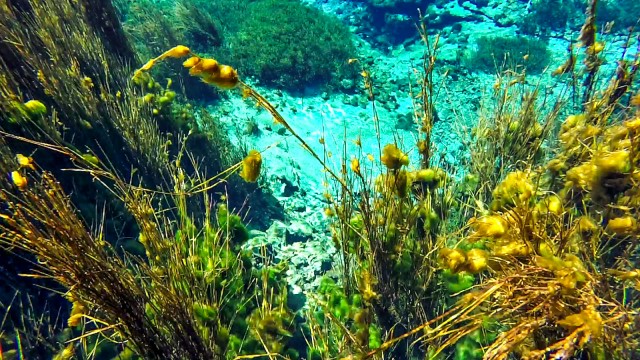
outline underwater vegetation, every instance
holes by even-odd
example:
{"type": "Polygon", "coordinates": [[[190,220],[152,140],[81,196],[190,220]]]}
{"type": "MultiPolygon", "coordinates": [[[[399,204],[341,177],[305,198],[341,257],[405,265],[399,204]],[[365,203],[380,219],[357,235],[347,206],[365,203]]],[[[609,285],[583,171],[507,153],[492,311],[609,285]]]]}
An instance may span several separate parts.
{"type": "MultiPolygon", "coordinates": [[[[302,4],[294,0],[279,1],[265,0],[247,2],[213,1],[178,1],[174,7],[159,7],[147,0],[138,0],[131,2],[120,2],[121,12],[128,12],[124,24],[141,48],[144,57],[150,58],[180,43],[194,44],[193,49],[201,53],[212,55],[224,62],[236,64],[243,77],[252,77],[264,85],[292,91],[303,91],[305,87],[335,85],[341,80],[354,77],[355,73],[343,65],[355,52],[355,47],[346,26],[317,9],[302,4]]],[[[179,75],[179,71],[174,68],[172,75],[179,75]]]]}
{"type": "Polygon", "coordinates": [[[228,61],[233,61],[237,66],[246,70],[246,76],[255,76],[262,83],[275,85],[287,89],[300,89],[313,84],[337,83],[338,79],[353,77],[354,73],[343,65],[356,51],[347,28],[336,20],[328,16],[317,9],[303,6],[297,1],[264,0],[249,4],[248,11],[254,15],[246,18],[237,34],[232,39],[235,50],[228,61]],[[269,23],[277,19],[288,19],[277,26],[273,26],[269,23]]]}
{"type": "Polygon", "coordinates": [[[0,0],[0,79],[0,173],[0,245],[7,264],[2,264],[0,358],[112,359],[640,359],[640,103],[638,30],[630,28],[612,74],[603,71],[605,38],[598,30],[596,0],[590,1],[563,62],[552,66],[553,90],[531,76],[547,66],[546,47],[535,40],[483,38],[474,61],[487,72],[497,70],[495,82],[484,97],[472,128],[459,124],[470,157],[458,170],[441,162],[436,151],[437,97],[447,79],[438,75],[441,36],[428,34],[424,20],[417,27],[425,54],[412,71],[411,93],[413,134],[412,140],[383,143],[378,82],[368,63],[357,58],[337,23],[295,2],[251,1],[257,15],[234,24],[199,6],[205,3],[180,1],[175,10],[182,20],[176,28],[159,7],[155,23],[134,8],[151,2],[117,3],[126,26],[121,27],[111,2],[59,0],[0,0]],[[292,308],[286,276],[290,263],[275,261],[266,246],[250,247],[251,226],[262,226],[282,214],[261,183],[270,149],[248,149],[232,142],[217,118],[189,100],[187,88],[193,85],[224,97],[240,97],[266,111],[322,168],[324,209],[337,255],[335,266],[300,310],[292,308]],[[344,139],[343,148],[316,150],[252,83],[252,79],[291,89],[356,72],[370,107],[377,148],[365,151],[362,138],[344,139]],[[310,36],[296,45],[283,40],[281,31],[303,31],[295,21],[263,32],[265,13],[301,14],[310,36]],[[336,48],[326,44],[343,39],[336,48]],[[111,19],[108,26],[95,19],[111,19]]]}
{"type": "Polygon", "coordinates": [[[494,73],[497,69],[506,68],[513,69],[526,67],[527,71],[534,74],[542,72],[548,64],[549,58],[549,52],[546,44],[544,40],[533,38],[531,39],[523,36],[511,37],[499,37],[481,36],[476,41],[476,48],[466,56],[463,61],[468,69],[494,73]]]}

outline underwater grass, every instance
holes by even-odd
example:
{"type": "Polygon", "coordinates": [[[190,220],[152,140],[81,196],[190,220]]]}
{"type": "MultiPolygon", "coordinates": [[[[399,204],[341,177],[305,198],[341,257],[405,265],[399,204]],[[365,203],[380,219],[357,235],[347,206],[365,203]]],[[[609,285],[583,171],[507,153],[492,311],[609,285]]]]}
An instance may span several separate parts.
{"type": "MultiPolygon", "coordinates": [[[[37,125],[26,135],[3,130],[0,145],[0,171],[11,176],[1,179],[0,241],[11,250],[33,254],[38,264],[30,276],[49,278],[62,285],[72,308],[67,324],[78,335],[59,349],[58,359],[89,353],[86,340],[95,335],[120,347],[121,356],[134,353],[149,359],[276,358],[338,359],[423,356],[495,359],[586,356],[622,359],[638,356],[638,297],[640,272],[637,268],[640,146],[640,104],[636,76],[639,63],[638,54],[623,59],[608,83],[598,82],[601,45],[595,31],[595,3],[591,3],[579,39],[585,60],[583,73],[578,71],[572,48],[566,63],[553,73],[570,84],[557,97],[539,100],[540,86],[526,84],[526,75],[515,72],[500,73],[493,89],[493,104],[482,111],[473,138],[468,139],[472,160],[462,185],[433,159],[434,98],[441,87],[434,82],[438,40],[421,33],[426,48],[414,95],[414,122],[419,125],[415,143],[405,150],[402,143],[382,144],[378,137],[378,154],[343,154],[336,170],[326,163],[324,154],[316,153],[266,99],[238,77],[234,68],[180,46],[170,48],[133,73],[133,81],[148,84],[156,64],[180,57],[191,75],[221,89],[235,89],[270,112],[326,170],[326,214],[333,218],[332,235],[340,256],[338,282],[326,278],[312,300],[305,330],[306,355],[288,345],[300,325],[286,305],[287,296],[280,266],[257,266],[241,246],[249,235],[240,218],[207,192],[238,172],[245,181],[258,180],[263,154],[253,150],[244,160],[211,177],[184,169],[201,167],[185,146],[193,131],[178,136],[179,151],[171,157],[160,142],[145,144],[162,157],[149,159],[160,163],[166,176],[156,189],[120,175],[112,164],[72,146],[55,125],[57,114],[49,109],[72,108],[62,96],[48,107],[38,100],[22,101],[16,91],[2,109],[4,118],[37,125]],[[43,151],[69,159],[74,178],[88,178],[106,188],[136,222],[144,257],[121,252],[106,240],[103,223],[91,229],[52,172],[38,166],[43,151]],[[564,119],[555,136],[553,128],[566,104],[567,93],[581,99],[581,109],[564,119]],[[17,153],[15,144],[27,144],[40,148],[35,155],[17,153]],[[419,163],[411,167],[408,151],[418,152],[419,163]]],[[[380,135],[374,94],[375,80],[363,65],[360,72],[373,109],[373,124],[380,135]]],[[[98,102],[89,96],[87,102],[77,101],[88,112],[94,103],[110,108],[115,102],[98,102]]],[[[11,67],[5,65],[0,89],[9,91],[11,67]]],[[[132,100],[121,105],[132,115],[142,105],[132,100]]],[[[79,81],[71,62],[69,76],[58,81],[79,81]]],[[[51,77],[59,76],[55,66],[48,64],[51,77]]],[[[159,89],[158,98],[167,97],[169,89],[159,89]]],[[[81,80],[69,93],[89,84],[81,80]]]]}

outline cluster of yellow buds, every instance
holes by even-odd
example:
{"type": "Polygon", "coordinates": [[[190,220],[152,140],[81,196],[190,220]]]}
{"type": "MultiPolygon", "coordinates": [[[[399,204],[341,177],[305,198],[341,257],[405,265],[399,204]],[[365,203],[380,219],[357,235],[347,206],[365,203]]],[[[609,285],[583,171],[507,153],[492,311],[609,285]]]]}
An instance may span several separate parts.
{"type": "Polygon", "coordinates": [[[192,56],[183,63],[184,67],[189,69],[191,75],[200,77],[205,83],[214,85],[219,88],[225,90],[235,88],[239,83],[239,78],[236,70],[231,66],[218,63],[215,59],[209,58],[201,58],[197,56],[192,56]]]}
{"type": "Polygon", "coordinates": [[[462,271],[466,271],[474,274],[484,271],[488,266],[488,260],[489,254],[484,250],[475,248],[468,251],[456,248],[457,249],[443,248],[439,254],[439,259],[442,267],[456,273],[462,271]]]}
{"type": "Polygon", "coordinates": [[[167,58],[182,58],[190,56],[182,65],[189,70],[190,75],[200,77],[205,83],[214,85],[221,89],[231,89],[236,87],[240,81],[236,70],[231,66],[218,63],[215,59],[209,58],[202,58],[192,53],[188,47],[181,45],[168,50],[159,56],[150,60],[143,66],[134,73],[134,79],[140,77],[142,73],[149,70],[158,62],[167,58]]]}

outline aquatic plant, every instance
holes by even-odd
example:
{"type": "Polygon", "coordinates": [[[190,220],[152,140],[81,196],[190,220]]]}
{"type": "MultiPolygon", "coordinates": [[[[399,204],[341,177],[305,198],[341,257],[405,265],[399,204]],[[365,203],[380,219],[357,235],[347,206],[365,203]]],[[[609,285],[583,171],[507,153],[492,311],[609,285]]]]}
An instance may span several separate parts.
{"type": "Polygon", "coordinates": [[[567,26],[575,26],[577,23],[572,20],[580,14],[579,11],[582,5],[581,1],[542,0],[535,0],[530,2],[529,13],[519,20],[518,25],[523,32],[529,34],[540,32],[545,35],[551,31],[560,31],[565,30],[567,26]]]}
{"type": "MultiPolygon", "coordinates": [[[[603,46],[595,30],[595,1],[591,1],[579,39],[583,68],[576,69],[575,48],[569,48],[566,62],[552,73],[565,88],[550,98],[541,86],[527,84],[527,75],[520,68],[498,73],[491,100],[484,104],[472,137],[467,139],[472,160],[460,185],[436,160],[432,137],[438,88],[433,79],[439,39],[428,37],[423,26],[420,31],[426,50],[421,67],[415,71],[418,87],[411,88],[417,134],[415,144],[383,143],[376,104],[375,78],[359,59],[348,63],[359,71],[371,106],[378,145],[375,154],[364,152],[361,138],[347,139],[336,170],[326,163],[324,154],[314,151],[269,101],[241,79],[236,68],[180,45],[162,49],[140,68],[110,82],[102,67],[117,68],[95,38],[85,39],[88,49],[58,48],[34,26],[60,31],[47,15],[66,16],[73,8],[71,3],[44,1],[31,3],[41,20],[19,18],[5,1],[0,24],[30,23],[30,27],[5,30],[20,45],[32,34],[42,34],[54,64],[35,58],[36,45],[18,46],[9,53],[22,64],[45,69],[22,81],[13,66],[1,64],[0,89],[7,97],[1,104],[0,171],[10,176],[0,178],[0,242],[9,250],[33,254],[38,262],[32,276],[58,282],[71,305],[65,337],[51,349],[59,359],[91,354],[91,348],[106,342],[116,343],[122,358],[204,359],[269,357],[302,358],[290,340],[305,337],[307,359],[442,357],[499,359],[584,356],[626,359],[639,356],[638,242],[640,107],[637,78],[639,52],[625,51],[609,82],[600,82],[603,46]],[[317,294],[311,294],[310,314],[304,327],[287,306],[286,264],[271,265],[264,250],[256,257],[241,248],[250,234],[239,213],[209,192],[234,179],[256,181],[261,175],[263,153],[255,150],[209,177],[189,141],[207,145],[211,136],[189,118],[173,119],[176,111],[183,114],[171,87],[152,80],[154,71],[180,58],[180,72],[221,91],[234,89],[269,112],[325,169],[327,216],[333,217],[332,237],[339,251],[338,280],[324,279],[317,294]],[[93,182],[113,195],[107,198],[135,221],[140,256],[115,246],[106,227],[107,211],[90,226],[80,215],[73,197],[68,196],[58,164],[47,163],[48,156],[66,160],[74,182],[93,182]],[[114,151],[69,136],[108,126],[113,121],[111,136],[84,137],[101,145],[112,144],[113,133],[142,170],[126,172],[129,161],[109,161],[114,151]],[[173,127],[180,134],[170,139],[161,126],[173,127]],[[162,181],[152,182],[143,175],[163,173],[162,181]],[[38,96],[24,96],[37,82],[38,96]],[[137,126],[152,139],[137,139],[137,126]],[[145,147],[160,158],[146,158],[145,147]],[[125,115],[131,116],[134,124],[124,124],[125,115]]],[[[218,152],[213,161],[230,160],[233,154],[218,152]]],[[[5,51],[16,44],[2,43],[5,51]]]]}
{"type": "MultiPolygon", "coordinates": [[[[134,184],[168,192],[173,186],[172,158],[185,150],[203,163],[182,162],[182,181],[187,181],[192,174],[218,173],[242,159],[215,120],[205,113],[206,126],[199,126],[192,115],[198,110],[180,104],[170,82],[160,84],[150,77],[131,82],[131,71],[123,64],[136,60],[125,57],[131,53],[123,34],[102,38],[102,33],[120,28],[117,21],[111,30],[93,29],[91,20],[95,18],[108,19],[113,13],[100,15],[104,7],[66,1],[38,1],[21,3],[19,8],[14,1],[2,1],[0,5],[0,33],[10,41],[0,45],[0,91],[4,95],[0,105],[0,130],[3,134],[3,171],[11,176],[3,178],[2,227],[19,226],[10,233],[3,230],[2,256],[8,267],[7,285],[14,284],[12,276],[32,271],[33,266],[27,253],[43,248],[36,245],[22,252],[14,244],[17,232],[28,231],[29,226],[4,219],[17,219],[18,215],[4,212],[17,200],[10,192],[17,189],[25,202],[18,206],[23,212],[30,208],[38,214],[25,215],[40,232],[45,224],[66,229],[48,229],[50,238],[39,238],[50,242],[46,251],[53,256],[66,256],[66,263],[55,268],[70,273],[69,277],[54,279],[67,287],[63,290],[46,276],[36,278],[37,284],[64,293],[92,271],[123,275],[121,279],[83,279],[92,283],[91,294],[80,293],[82,305],[87,312],[74,313],[73,325],[80,315],[94,315],[95,300],[117,302],[103,307],[114,324],[118,323],[116,311],[139,311],[148,301],[131,282],[138,281],[128,268],[146,256],[143,244],[131,239],[141,226],[123,202],[119,201],[115,183],[132,190],[134,184]],[[77,168],[81,164],[89,171],[104,171],[81,176],[61,169],[77,168]],[[68,259],[94,255],[90,264],[68,259]],[[55,243],[50,237],[63,241],[78,240],[77,245],[55,243]],[[95,181],[104,173],[113,175],[104,179],[105,184],[95,181]],[[113,284],[110,298],[103,296],[109,284],[113,284]],[[91,240],[90,251],[81,246],[91,240]],[[47,206],[45,213],[34,209],[47,206]],[[44,188],[52,190],[43,196],[44,188]],[[14,257],[7,250],[18,253],[14,257]],[[76,270],[69,269],[75,262],[76,270]]],[[[86,336],[75,329],[73,336],[54,338],[64,327],[52,326],[52,338],[32,337],[31,326],[20,325],[12,312],[3,325],[16,327],[25,344],[31,344],[26,356],[45,347],[49,351],[80,335],[81,345],[92,334],[100,334],[101,325],[86,325],[86,336]]],[[[215,191],[243,202],[247,189],[240,177],[208,184],[204,189],[211,194],[215,191]]],[[[33,297],[28,286],[20,286],[19,300],[32,301],[37,308],[44,307],[44,300],[64,317],[67,311],[55,295],[33,297]]],[[[204,200],[191,196],[183,209],[196,219],[204,216],[204,200]]],[[[154,207],[171,206],[172,199],[158,195],[151,200],[154,207]]],[[[11,301],[12,292],[2,293],[2,303],[7,306],[11,301]]],[[[136,314],[130,321],[144,321],[144,315],[136,314]]],[[[167,223],[178,217],[165,212],[167,223]]],[[[115,328],[106,326],[105,334],[113,335],[115,328]]],[[[139,323],[127,325],[130,333],[135,326],[146,326],[139,323]]],[[[260,210],[277,209],[266,203],[260,210]]],[[[237,206],[231,201],[228,208],[235,212],[237,206]]],[[[191,310],[182,307],[176,316],[191,310]]],[[[139,337],[150,336],[143,331],[139,337]]],[[[16,312],[17,306],[8,309],[16,312]]]]}
{"type": "MultiPolygon", "coordinates": [[[[286,292],[270,283],[259,289],[261,274],[270,271],[268,266],[254,273],[249,255],[239,247],[247,238],[247,231],[237,215],[230,214],[225,205],[220,205],[215,215],[206,207],[203,218],[197,224],[188,214],[188,197],[200,194],[205,205],[211,203],[205,190],[223,178],[189,178],[180,167],[181,157],[176,159],[171,178],[175,181],[173,191],[167,200],[175,206],[174,215],[168,216],[169,209],[154,210],[155,196],[167,197],[167,193],[161,194],[128,184],[107,169],[86,160],[81,155],[61,146],[46,145],[50,149],[71,157],[83,172],[106,185],[125,205],[135,219],[140,230],[138,240],[145,250],[145,258],[118,255],[104,238],[103,232],[92,233],[79,218],[68,197],[50,173],[38,169],[21,167],[13,161],[8,148],[2,143],[2,171],[16,168],[29,178],[28,185],[4,179],[2,197],[4,205],[1,226],[3,231],[0,240],[3,245],[32,253],[44,266],[36,276],[53,279],[67,289],[65,295],[74,306],[68,320],[69,329],[81,326],[86,330],[70,344],[94,333],[117,342],[126,341],[135,352],[147,358],[210,359],[223,354],[259,353],[262,346],[258,340],[265,334],[246,335],[247,321],[265,321],[267,314],[275,320],[290,319],[286,307],[286,292]],[[244,346],[238,348],[228,347],[233,336],[244,340],[244,346]],[[279,309],[277,313],[270,313],[272,308],[279,309]]],[[[265,337],[265,351],[283,352],[288,335],[265,337]]],[[[290,326],[291,320],[275,326],[276,330],[290,326]]]]}
{"type": "Polygon", "coordinates": [[[561,92],[552,98],[542,94],[546,93],[540,84],[528,85],[525,72],[508,71],[497,75],[491,94],[483,99],[477,120],[472,129],[468,129],[468,125],[463,123],[459,133],[466,134],[464,141],[469,149],[470,159],[467,165],[468,176],[473,177],[474,186],[468,186],[467,191],[474,191],[476,199],[480,199],[484,203],[489,203],[493,187],[509,173],[519,170],[524,170],[541,163],[545,158],[542,145],[553,130],[557,121],[560,109],[567,104],[566,92],[561,92]]]}
{"type": "Polygon", "coordinates": [[[637,157],[630,155],[637,146],[637,108],[620,102],[622,98],[631,98],[630,88],[637,72],[638,53],[620,61],[621,65],[608,83],[597,92],[590,80],[591,64],[599,55],[593,50],[597,40],[593,31],[595,2],[590,2],[580,39],[588,59],[584,76],[583,113],[566,117],[559,135],[560,146],[547,164],[525,163],[526,169],[507,172],[493,187],[490,209],[477,198],[478,216],[470,219],[467,231],[450,247],[440,250],[441,265],[449,274],[485,274],[478,285],[471,287],[458,279],[454,291],[461,291],[459,300],[448,311],[402,337],[421,332],[426,346],[432,346],[435,354],[452,345],[469,356],[487,359],[506,359],[513,354],[526,359],[546,357],[571,358],[581,353],[591,357],[633,358],[637,356],[639,338],[635,335],[638,313],[637,290],[634,280],[638,245],[637,224],[632,220],[637,208],[637,157]],[[487,319],[501,323],[499,334],[484,346],[481,354],[476,354],[469,337],[483,327],[487,319]],[[624,66],[628,61],[637,66],[624,66]]]}
{"type": "MultiPolygon", "coordinates": [[[[323,86],[354,75],[344,65],[348,58],[355,56],[355,48],[347,28],[337,20],[319,10],[291,0],[283,1],[263,0],[252,2],[205,1],[183,0],[174,8],[158,7],[148,0],[137,0],[133,3],[120,5],[130,10],[124,28],[139,48],[143,57],[149,58],[180,43],[194,44],[194,50],[236,65],[245,77],[255,77],[265,85],[291,90],[300,90],[308,86],[323,86]],[[272,19],[289,19],[274,27],[272,19]]],[[[192,98],[213,99],[212,92],[195,79],[186,76],[187,92],[192,98]]],[[[179,68],[169,66],[170,71],[163,69],[157,70],[161,77],[179,78],[180,74],[179,68]]]]}
{"type": "Polygon", "coordinates": [[[610,22],[614,22],[613,27],[614,31],[623,31],[629,27],[636,26],[640,16],[640,4],[632,0],[602,0],[597,4],[598,17],[601,21],[606,23],[610,22]]]}
{"type": "Polygon", "coordinates": [[[176,16],[181,22],[185,40],[189,43],[197,44],[202,49],[206,49],[212,51],[223,44],[223,35],[221,27],[218,20],[201,8],[197,4],[192,2],[183,1],[176,4],[176,16]]]}
{"type": "MultiPolygon", "coordinates": [[[[333,218],[332,237],[339,254],[340,286],[315,298],[316,312],[325,315],[312,328],[316,332],[313,343],[328,358],[351,356],[370,357],[389,348],[384,346],[385,341],[409,330],[437,314],[443,305],[443,292],[438,289],[437,262],[437,250],[445,245],[447,239],[441,235],[453,200],[449,176],[434,163],[431,133],[436,115],[434,101],[436,90],[433,75],[437,54],[438,39],[429,39],[423,26],[421,33],[426,49],[422,67],[415,71],[418,88],[412,89],[415,111],[412,118],[418,129],[416,145],[418,163],[412,164],[407,153],[397,143],[381,144],[379,138],[377,154],[364,153],[359,139],[353,139],[355,154],[344,153],[340,163],[343,176],[339,181],[328,176],[325,197],[328,203],[326,214],[333,218]],[[322,337],[323,333],[330,333],[329,340],[322,337]],[[352,189],[358,189],[357,195],[352,189]]],[[[381,132],[376,105],[374,80],[363,64],[353,60],[353,65],[360,65],[364,88],[370,99],[373,112],[373,122],[377,135],[381,132]]],[[[408,345],[417,338],[409,337],[404,344],[388,351],[394,356],[402,358],[420,354],[421,350],[408,345]]]]}
{"type": "Polygon", "coordinates": [[[476,39],[476,47],[466,55],[463,61],[466,67],[473,71],[477,70],[492,73],[505,69],[513,69],[526,68],[529,73],[540,73],[547,66],[549,59],[549,53],[546,42],[541,39],[518,36],[514,37],[508,36],[482,36],[476,39]]]}
{"type": "MultiPolygon", "coordinates": [[[[338,185],[336,195],[328,192],[329,216],[336,216],[332,238],[341,252],[342,293],[333,292],[317,300],[324,317],[316,325],[315,350],[324,353],[337,349],[369,359],[385,351],[401,358],[418,349],[405,346],[405,341],[422,345],[430,358],[455,345],[459,358],[505,359],[513,354],[528,359],[552,356],[565,359],[584,352],[595,358],[610,354],[615,358],[637,357],[638,336],[633,336],[638,316],[638,302],[629,298],[636,276],[633,260],[637,257],[636,180],[637,156],[631,155],[636,147],[637,110],[619,102],[630,97],[640,55],[632,55],[632,60],[622,59],[610,83],[597,91],[593,79],[598,71],[599,47],[594,30],[594,1],[589,5],[580,37],[587,60],[582,85],[573,93],[584,100],[584,114],[568,117],[559,134],[561,145],[553,160],[541,155],[543,141],[550,138],[560,110],[568,107],[564,90],[552,99],[538,99],[538,86],[525,86],[524,74],[508,71],[498,76],[494,89],[496,103],[482,116],[470,145],[473,159],[468,168],[490,176],[473,174],[471,183],[486,189],[473,193],[472,199],[458,198],[457,206],[473,208],[477,215],[443,241],[438,235],[438,220],[460,221],[420,211],[417,218],[407,205],[434,206],[423,200],[437,195],[436,208],[447,203],[447,184],[438,172],[426,167],[414,172],[407,170],[406,154],[395,144],[380,146],[382,168],[374,189],[367,187],[365,176],[375,177],[376,171],[365,165],[372,155],[343,156],[342,165],[349,188],[361,189],[357,198],[338,185]],[[402,308],[407,293],[418,294],[439,279],[453,297],[448,302],[438,298],[437,290],[424,293],[436,313],[420,312],[430,320],[402,334],[396,332],[412,319],[420,303],[412,300],[413,309],[402,308]],[[354,319],[338,315],[349,312],[349,295],[357,296],[368,311],[367,323],[381,327],[383,342],[373,349],[362,342],[354,319]],[[416,235],[422,244],[425,229],[435,230],[435,242],[426,241],[431,252],[421,253],[412,241],[416,235]],[[323,330],[342,340],[340,346],[322,339],[323,330]],[[415,267],[413,255],[417,253],[425,267],[415,267]],[[390,327],[384,320],[398,314],[390,327]],[[410,268],[410,280],[401,274],[410,268]],[[501,324],[487,331],[488,323],[501,324]],[[414,187],[420,178],[426,186],[414,187]],[[390,307],[386,301],[389,297],[395,301],[390,307]],[[397,285],[394,293],[385,292],[397,285]]],[[[572,60],[563,65],[557,76],[576,76],[572,60]]],[[[362,72],[366,92],[373,83],[366,70],[362,72]]],[[[429,147],[419,141],[416,146],[421,155],[429,147]]]]}
{"type": "Polygon", "coordinates": [[[254,76],[265,84],[298,91],[306,86],[322,85],[342,79],[352,74],[345,65],[348,59],[354,57],[356,51],[347,28],[338,21],[316,9],[303,5],[296,1],[259,0],[250,4],[248,10],[253,15],[243,18],[239,31],[229,38],[229,43],[233,45],[233,52],[228,60],[243,70],[243,76],[254,76]],[[272,26],[273,19],[284,19],[288,21],[280,22],[278,26],[272,26]]]}

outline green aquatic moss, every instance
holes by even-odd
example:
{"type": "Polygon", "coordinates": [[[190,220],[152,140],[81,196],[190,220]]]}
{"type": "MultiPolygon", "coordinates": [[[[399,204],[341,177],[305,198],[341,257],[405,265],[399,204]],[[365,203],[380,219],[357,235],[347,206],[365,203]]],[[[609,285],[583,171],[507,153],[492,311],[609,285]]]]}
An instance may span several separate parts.
{"type": "Polygon", "coordinates": [[[455,360],[478,360],[482,359],[484,352],[483,352],[480,344],[476,342],[469,336],[465,336],[462,340],[457,343],[455,349],[455,360]]]}
{"type": "Polygon", "coordinates": [[[468,273],[464,272],[454,273],[447,269],[442,272],[442,277],[445,283],[447,290],[452,294],[460,292],[468,289],[472,287],[475,281],[475,277],[468,273]]]}
{"type": "Polygon", "coordinates": [[[614,22],[614,27],[612,28],[616,31],[622,31],[627,28],[636,25],[636,23],[640,18],[640,3],[636,0],[602,0],[598,2],[598,10],[599,22],[603,23],[614,22]]]}
{"type": "Polygon", "coordinates": [[[494,319],[486,318],[483,322],[482,327],[472,332],[464,337],[456,343],[454,360],[479,360],[483,358],[484,352],[483,348],[495,341],[498,335],[499,324],[494,319]]]}
{"type": "Polygon", "coordinates": [[[382,345],[381,330],[380,328],[372,324],[369,328],[369,342],[368,344],[370,349],[376,349],[380,347],[382,345]]]}
{"type": "Polygon", "coordinates": [[[345,64],[350,57],[355,57],[355,49],[348,29],[337,20],[316,9],[303,5],[297,1],[285,0],[261,0],[251,4],[248,11],[251,15],[244,18],[239,31],[230,37],[229,42],[233,49],[232,57],[238,68],[243,70],[241,75],[256,76],[263,84],[289,89],[299,89],[309,85],[324,84],[343,78],[349,68],[345,64]]]}
{"type": "Polygon", "coordinates": [[[408,9],[412,9],[423,8],[433,1],[425,0],[366,0],[367,5],[371,7],[376,8],[387,10],[391,12],[400,11],[405,11],[408,9]]]}
{"type": "Polygon", "coordinates": [[[520,36],[505,36],[503,37],[483,36],[476,39],[476,48],[472,51],[468,53],[463,62],[470,69],[484,72],[493,73],[504,67],[511,69],[522,67],[526,67],[527,71],[533,73],[538,73],[542,72],[549,62],[549,53],[546,41],[539,39],[520,36]]]}
{"type": "Polygon", "coordinates": [[[225,205],[220,205],[218,208],[217,217],[218,223],[221,229],[226,233],[227,233],[234,244],[241,244],[245,242],[249,237],[249,233],[247,229],[242,222],[242,219],[238,215],[230,213],[225,205]]]}
{"type": "Polygon", "coordinates": [[[324,358],[322,352],[318,349],[309,347],[307,351],[307,359],[310,360],[321,360],[324,358]]]}

